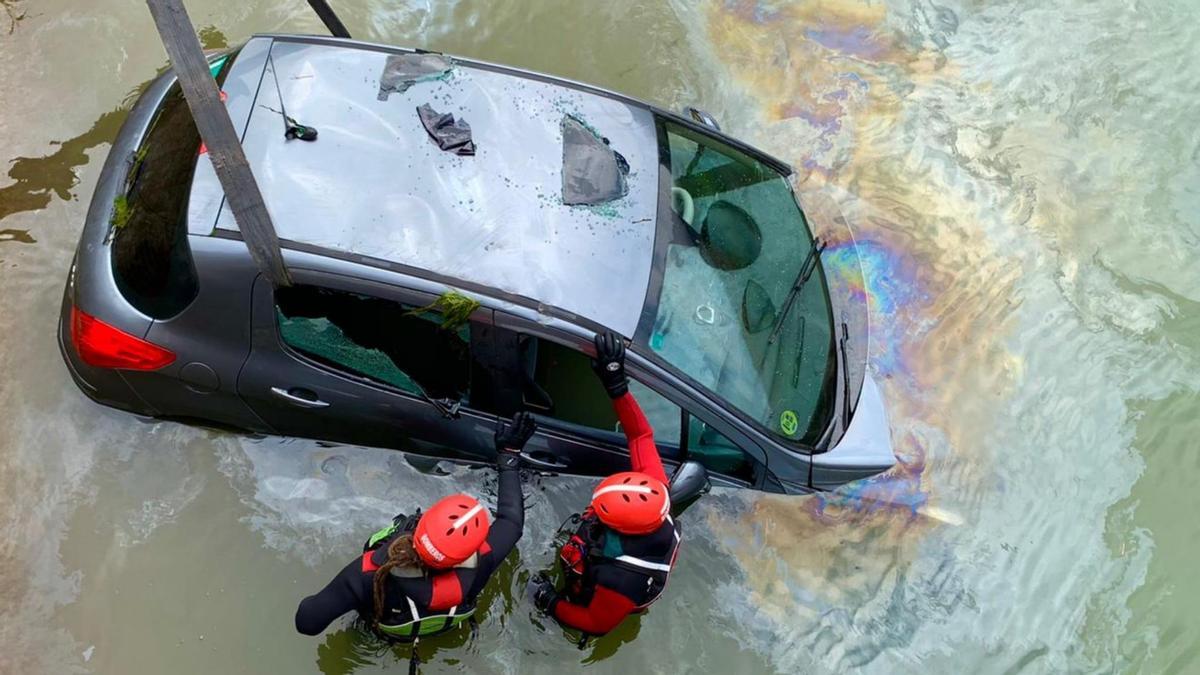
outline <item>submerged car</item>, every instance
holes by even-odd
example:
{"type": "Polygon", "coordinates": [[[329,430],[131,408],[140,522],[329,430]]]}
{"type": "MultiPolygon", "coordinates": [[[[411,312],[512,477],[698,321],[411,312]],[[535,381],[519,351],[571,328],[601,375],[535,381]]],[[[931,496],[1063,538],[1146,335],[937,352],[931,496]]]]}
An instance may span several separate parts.
{"type": "Polygon", "coordinates": [[[852,294],[822,262],[822,248],[792,190],[789,166],[723,133],[707,114],[677,115],[596,87],[477,61],[334,38],[261,34],[234,51],[210,57],[211,68],[271,215],[292,282],[278,287],[261,274],[247,250],[177,82],[169,70],[146,88],[114,142],[95,192],[64,294],[58,341],[73,379],[88,396],[103,404],[148,416],[343,443],[396,449],[465,463],[490,460],[494,418],[529,409],[542,424],[525,455],[531,466],[551,472],[601,476],[628,466],[627,452],[611,404],[588,366],[592,336],[608,328],[628,338],[631,386],[652,424],[666,462],[698,461],[716,484],[790,494],[825,490],[884,471],[895,463],[881,394],[866,372],[865,320],[847,318],[852,294]]]}

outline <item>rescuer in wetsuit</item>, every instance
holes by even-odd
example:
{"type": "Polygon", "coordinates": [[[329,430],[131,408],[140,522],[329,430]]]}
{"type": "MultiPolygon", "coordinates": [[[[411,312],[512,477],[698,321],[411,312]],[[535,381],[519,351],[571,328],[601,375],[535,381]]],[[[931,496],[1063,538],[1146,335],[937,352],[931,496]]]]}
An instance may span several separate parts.
{"type": "Polygon", "coordinates": [[[628,441],[633,471],[614,474],[601,482],[593,492],[590,506],[578,518],[578,528],[558,554],[566,582],[561,595],[544,573],[533,580],[533,600],[538,609],[563,625],[581,631],[586,635],[606,635],[632,613],[642,611],[661,596],[674,563],[680,538],[679,526],[671,519],[667,477],[653,439],[653,431],[629,390],[624,368],[625,347],[620,337],[611,332],[595,337],[597,356],[592,365],[610,397],[628,441]]]}
{"type": "Polygon", "coordinates": [[[508,425],[498,420],[495,438],[499,479],[496,521],[491,523],[488,511],[474,498],[460,493],[439,500],[428,512],[409,517],[397,516],[392,524],[369,537],[362,555],[349,563],[325,588],[301,601],[295,617],[296,630],[307,635],[318,635],[339,617],[354,609],[382,635],[392,639],[407,641],[452,630],[474,614],[476,599],[493,573],[513,549],[523,533],[524,507],[519,468],[520,452],[537,427],[532,416],[519,412],[508,425]]]}

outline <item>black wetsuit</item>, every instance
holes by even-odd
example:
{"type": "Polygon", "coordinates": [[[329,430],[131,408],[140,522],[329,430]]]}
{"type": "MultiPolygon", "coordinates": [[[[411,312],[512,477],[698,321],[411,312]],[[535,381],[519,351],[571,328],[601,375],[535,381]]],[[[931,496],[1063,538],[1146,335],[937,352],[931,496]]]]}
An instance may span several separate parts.
{"type": "MultiPolygon", "coordinates": [[[[491,576],[513,549],[523,533],[524,508],[519,469],[515,462],[498,464],[499,484],[496,517],[490,528],[486,541],[477,554],[475,566],[454,568],[451,573],[457,575],[464,606],[472,606],[491,576]]],[[[337,618],[354,609],[364,617],[374,617],[373,585],[375,568],[385,562],[390,539],[372,551],[351,561],[323,590],[301,601],[295,617],[297,631],[307,635],[316,635],[322,632],[337,618]]],[[[404,577],[388,576],[385,612],[407,612],[407,599],[411,599],[423,616],[429,613],[430,606],[434,604],[434,584],[429,576],[404,577]]]]}

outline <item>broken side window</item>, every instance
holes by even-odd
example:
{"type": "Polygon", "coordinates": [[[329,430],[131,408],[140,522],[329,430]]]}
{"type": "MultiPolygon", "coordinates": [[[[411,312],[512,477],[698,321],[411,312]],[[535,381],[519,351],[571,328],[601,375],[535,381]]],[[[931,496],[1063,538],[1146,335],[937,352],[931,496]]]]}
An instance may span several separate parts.
{"type": "Polygon", "coordinates": [[[608,202],[624,197],[628,191],[627,177],[630,167],[624,157],[610,146],[608,140],[580,119],[572,115],[564,115],[561,124],[563,143],[562,191],[563,203],[567,205],[592,205],[608,202]]]}
{"type": "Polygon", "coordinates": [[[383,71],[380,77],[378,100],[386,101],[391,93],[403,93],[416,83],[438,79],[451,72],[453,65],[450,59],[440,54],[422,53],[394,54],[387,57],[383,71]]]}
{"type": "Polygon", "coordinates": [[[451,329],[443,328],[444,315],[434,310],[413,307],[388,300],[312,286],[298,285],[276,290],[276,302],[281,338],[289,347],[325,365],[386,384],[412,394],[466,402],[471,378],[470,323],[451,329]]]}

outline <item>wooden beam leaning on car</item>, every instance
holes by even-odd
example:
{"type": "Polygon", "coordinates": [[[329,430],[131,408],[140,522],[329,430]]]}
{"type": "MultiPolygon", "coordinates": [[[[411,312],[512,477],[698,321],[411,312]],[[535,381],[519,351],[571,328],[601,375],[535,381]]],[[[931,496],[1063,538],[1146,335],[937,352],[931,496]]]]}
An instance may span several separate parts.
{"type": "Polygon", "coordinates": [[[283,260],[277,234],[257,183],[247,161],[238,136],[225,108],[193,27],[181,0],[146,0],[180,85],[248,250],[260,270],[277,287],[292,285],[290,275],[283,260]]]}

